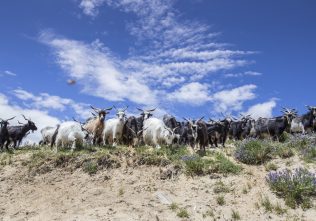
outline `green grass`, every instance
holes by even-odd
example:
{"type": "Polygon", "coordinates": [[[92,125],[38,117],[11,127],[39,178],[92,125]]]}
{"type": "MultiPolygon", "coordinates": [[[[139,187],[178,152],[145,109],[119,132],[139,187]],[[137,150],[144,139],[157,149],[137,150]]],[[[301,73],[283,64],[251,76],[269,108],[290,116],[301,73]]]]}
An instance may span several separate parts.
{"type": "Polygon", "coordinates": [[[246,164],[254,165],[258,165],[263,163],[271,159],[272,155],[272,151],[273,149],[270,142],[268,141],[256,140],[252,139],[250,140],[246,140],[242,142],[238,143],[236,150],[234,154],[235,158],[239,161],[246,164]]]}
{"type": "Polygon", "coordinates": [[[216,199],[217,204],[221,206],[225,205],[225,200],[224,196],[220,195],[222,196],[218,196],[216,199]]]}
{"type": "Polygon", "coordinates": [[[217,194],[220,193],[227,193],[231,191],[231,189],[221,181],[217,181],[215,184],[213,191],[213,192],[217,194]]]}
{"type": "Polygon", "coordinates": [[[232,220],[240,220],[241,219],[238,211],[232,210],[232,220]]]}
{"type": "Polygon", "coordinates": [[[188,212],[185,208],[180,208],[177,214],[178,217],[183,218],[189,218],[190,216],[188,212]]]}
{"type": "Polygon", "coordinates": [[[97,166],[96,162],[95,162],[91,160],[88,161],[83,164],[83,171],[89,174],[90,175],[96,174],[98,169],[97,166]]]}
{"type": "Polygon", "coordinates": [[[273,204],[267,196],[263,196],[265,197],[261,197],[261,199],[260,206],[258,203],[257,204],[257,208],[259,209],[261,204],[261,206],[265,209],[265,212],[273,212],[278,215],[282,215],[286,213],[288,211],[284,208],[282,208],[282,206],[278,203],[275,205],[273,204]]]}
{"type": "Polygon", "coordinates": [[[179,207],[176,203],[172,203],[169,207],[171,210],[175,212],[176,211],[180,208],[179,207]]]}
{"type": "Polygon", "coordinates": [[[272,163],[269,163],[265,164],[265,166],[266,171],[269,171],[267,172],[271,171],[275,171],[279,168],[278,167],[276,164],[272,163]]]}

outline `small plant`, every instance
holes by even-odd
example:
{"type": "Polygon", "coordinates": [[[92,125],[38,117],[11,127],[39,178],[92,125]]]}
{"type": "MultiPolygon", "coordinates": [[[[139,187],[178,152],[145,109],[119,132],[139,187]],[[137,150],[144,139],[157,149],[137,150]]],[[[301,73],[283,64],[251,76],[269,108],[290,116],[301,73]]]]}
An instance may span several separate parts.
{"type": "Polygon", "coordinates": [[[240,216],[238,211],[232,210],[232,220],[240,220],[240,216]]]}
{"type": "Polygon", "coordinates": [[[222,205],[220,206],[225,205],[225,201],[224,196],[218,196],[216,199],[216,200],[219,206],[220,205],[222,205]]]}
{"type": "Polygon", "coordinates": [[[203,214],[203,218],[210,217],[214,217],[215,215],[213,210],[208,210],[204,213],[203,214]]]}
{"type": "Polygon", "coordinates": [[[240,166],[235,164],[228,159],[225,155],[221,153],[217,153],[215,157],[215,164],[212,169],[215,172],[226,174],[238,174],[242,169],[242,167],[240,166]]]}
{"type": "Polygon", "coordinates": [[[288,211],[286,209],[282,208],[280,204],[278,202],[276,206],[274,206],[274,211],[275,211],[277,215],[282,215],[286,213],[288,211]]]}
{"type": "Polygon", "coordinates": [[[118,194],[119,196],[123,196],[124,194],[124,190],[121,186],[121,188],[119,188],[119,193],[118,194]]]}
{"type": "Polygon", "coordinates": [[[273,210],[273,205],[267,196],[266,196],[262,199],[261,200],[261,205],[264,207],[266,212],[272,212],[273,210]]]}
{"type": "Polygon", "coordinates": [[[245,194],[249,193],[248,192],[248,191],[247,187],[243,187],[242,193],[245,194]]]}
{"type": "Polygon", "coordinates": [[[289,207],[294,208],[298,205],[302,205],[303,209],[311,207],[310,198],[311,197],[316,195],[316,179],[315,174],[309,172],[307,169],[300,168],[293,171],[285,170],[278,172],[270,172],[267,177],[267,181],[269,184],[270,188],[274,191],[280,196],[285,198],[285,202],[289,207]]]}
{"type": "Polygon", "coordinates": [[[179,208],[177,204],[176,203],[172,203],[169,207],[172,211],[175,211],[179,208]]]}
{"type": "Polygon", "coordinates": [[[83,166],[83,171],[89,174],[90,175],[96,174],[97,170],[97,164],[94,162],[90,160],[90,161],[85,162],[83,166]]]}
{"type": "Polygon", "coordinates": [[[286,146],[282,145],[282,146],[277,148],[276,152],[279,157],[283,158],[283,159],[292,157],[294,154],[293,149],[288,146],[286,146]]]}
{"type": "Polygon", "coordinates": [[[184,208],[180,208],[178,213],[177,214],[178,217],[183,218],[189,218],[189,214],[187,210],[184,208]]]}
{"type": "Polygon", "coordinates": [[[275,171],[279,168],[278,167],[276,164],[272,163],[269,163],[265,164],[265,166],[266,171],[269,171],[267,172],[271,171],[275,171]]]}
{"type": "Polygon", "coordinates": [[[272,148],[270,143],[266,141],[257,140],[253,139],[249,139],[251,140],[246,140],[238,144],[237,148],[235,152],[235,158],[241,162],[247,164],[257,165],[265,162],[271,158],[272,148]]]}
{"type": "Polygon", "coordinates": [[[213,190],[214,193],[226,193],[230,192],[230,188],[227,186],[221,181],[217,181],[215,184],[215,186],[213,190]]]}
{"type": "Polygon", "coordinates": [[[199,175],[203,175],[207,173],[212,162],[212,161],[209,160],[205,160],[198,156],[190,156],[192,157],[187,157],[183,158],[183,159],[185,163],[185,170],[186,174],[190,176],[199,175]]]}

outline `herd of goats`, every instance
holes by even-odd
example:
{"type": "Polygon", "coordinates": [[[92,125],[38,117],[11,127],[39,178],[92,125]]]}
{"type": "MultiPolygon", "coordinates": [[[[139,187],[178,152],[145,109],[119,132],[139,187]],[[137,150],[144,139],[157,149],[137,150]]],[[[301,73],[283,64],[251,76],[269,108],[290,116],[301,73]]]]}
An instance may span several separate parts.
{"type": "MultiPolygon", "coordinates": [[[[195,120],[184,118],[182,122],[177,121],[175,117],[165,114],[162,120],[152,116],[155,109],[147,110],[137,109],[141,112],[139,117],[131,116],[127,117],[125,113],[127,108],[123,109],[118,109],[115,107],[101,109],[91,106],[93,111],[92,116],[83,123],[76,120],[64,122],[54,127],[46,127],[41,130],[42,138],[39,145],[49,145],[57,151],[59,147],[70,147],[73,151],[77,146],[96,145],[111,145],[115,146],[119,144],[131,146],[144,145],[149,145],[158,148],[162,145],[170,145],[174,144],[183,145],[188,145],[194,148],[199,148],[204,152],[206,147],[215,145],[217,148],[219,142],[224,148],[227,138],[231,139],[240,140],[251,137],[256,138],[262,138],[269,137],[277,141],[284,131],[291,133],[302,133],[302,134],[314,132],[316,128],[316,107],[306,106],[308,110],[306,114],[299,116],[295,109],[282,108],[282,116],[270,118],[260,118],[256,120],[249,115],[243,115],[238,119],[234,117],[223,115],[223,119],[217,121],[210,119],[206,122],[203,117],[199,119],[195,120]],[[116,109],[116,117],[111,119],[105,120],[106,116],[112,108],[116,109]]],[[[0,148],[18,147],[31,130],[34,132],[37,128],[34,122],[22,115],[26,122],[16,126],[9,125],[9,121],[15,117],[5,120],[0,118],[0,148]]]]}

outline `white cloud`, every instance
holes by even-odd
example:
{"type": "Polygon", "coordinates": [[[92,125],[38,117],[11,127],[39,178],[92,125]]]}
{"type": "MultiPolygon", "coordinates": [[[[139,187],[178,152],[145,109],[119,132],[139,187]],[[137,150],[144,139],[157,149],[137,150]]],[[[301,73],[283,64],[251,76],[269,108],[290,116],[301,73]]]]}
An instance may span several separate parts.
{"type": "Polygon", "coordinates": [[[263,73],[252,71],[247,71],[243,73],[231,73],[223,75],[227,78],[230,78],[235,77],[233,78],[248,76],[261,76],[262,74],[263,73]]]}
{"type": "Polygon", "coordinates": [[[168,94],[167,97],[170,100],[193,105],[200,105],[205,104],[208,100],[209,102],[210,98],[208,94],[208,87],[206,84],[202,84],[197,82],[194,82],[184,85],[180,88],[172,93],[168,94]]]}
{"type": "Polygon", "coordinates": [[[0,71],[0,76],[5,76],[5,75],[14,77],[17,76],[16,74],[11,71],[7,70],[6,70],[1,73],[0,71]]]}
{"type": "Polygon", "coordinates": [[[98,12],[98,7],[100,7],[104,2],[104,0],[82,0],[80,3],[79,7],[83,10],[84,14],[94,17],[97,16],[98,12]]]}
{"type": "Polygon", "coordinates": [[[36,125],[38,129],[38,130],[33,133],[29,134],[24,141],[24,142],[28,141],[31,143],[37,143],[41,140],[41,136],[40,131],[43,128],[47,126],[54,126],[61,122],[55,117],[51,116],[45,111],[41,111],[36,109],[30,108],[25,109],[20,106],[16,105],[10,104],[8,97],[3,94],[0,93],[0,117],[4,119],[7,119],[16,116],[16,118],[9,123],[12,125],[17,125],[17,121],[24,122],[26,122],[20,114],[24,114],[27,118],[31,118],[31,119],[36,125]]]}
{"type": "Polygon", "coordinates": [[[122,101],[126,99],[139,104],[155,104],[156,102],[155,92],[150,90],[150,88],[143,82],[131,74],[125,73],[118,68],[120,62],[114,58],[102,44],[98,41],[88,44],[77,41],[57,37],[48,32],[42,32],[40,39],[43,42],[53,48],[57,59],[57,62],[65,71],[68,76],[77,80],[77,82],[83,86],[83,92],[112,101],[122,101]]]}
{"type": "Polygon", "coordinates": [[[272,117],[272,113],[274,108],[275,108],[277,104],[275,99],[271,99],[270,101],[262,103],[257,104],[250,107],[245,114],[249,114],[254,118],[256,119],[260,117],[272,117]]]}
{"type": "MultiPolygon", "coordinates": [[[[209,75],[222,70],[228,70],[249,64],[249,62],[241,57],[255,53],[251,51],[231,50],[223,48],[229,45],[228,44],[216,42],[214,38],[218,36],[218,33],[212,33],[209,26],[196,21],[190,21],[180,18],[179,12],[173,8],[174,0],[156,0],[152,1],[144,0],[104,0],[99,6],[103,3],[112,8],[128,13],[136,14],[136,19],[128,23],[128,29],[133,36],[138,40],[136,45],[132,48],[132,52],[126,60],[122,60],[118,62],[124,70],[128,70],[130,74],[152,85],[160,87],[164,86],[168,87],[173,86],[169,83],[164,83],[166,79],[182,78],[181,81],[175,81],[174,84],[191,83],[189,82],[200,80],[209,75]]],[[[96,6],[95,1],[89,1],[85,0],[80,3],[87,2],[91,5],[96,6]]]]}
{"type": "Polygon", "coordinates": [[[256,85],[250,84],[251,85],[246,85],[229,90],[224,90],[216,93],[212,96],[212,100],[214,103],[214,107],[216,112],[223,112],[230,111],[228,112],[236,111],[240,111],[244,102],[250,100],[254,99],[256,96],[254,92],[254,91],[257,87],[256,85]]]}
{"type": "Polygon", "coordinates": [[[87,118],[91,116],[91,115],[89,111],[90,109],[88,104],[75,102],[72,99],[64,98],[46,93],[41,93],[37,95],[35,95],[29,92],[22,89],[16,89],[12,92],[16,97],[23,101],[28,101],[27,104],[29,108],[32,108],[50,110],[64,111],[67,107],[73,109],[76,113],[78,115],[82,118],[87,118]]]}

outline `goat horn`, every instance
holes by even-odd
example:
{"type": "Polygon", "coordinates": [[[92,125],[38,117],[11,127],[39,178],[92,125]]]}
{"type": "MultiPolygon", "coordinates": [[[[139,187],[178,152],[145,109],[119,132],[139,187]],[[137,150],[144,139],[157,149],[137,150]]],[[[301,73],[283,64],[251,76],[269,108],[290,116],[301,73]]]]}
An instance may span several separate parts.
{"type": "Polygon", "coordinates": [[[29,120],[22,114],[23,118],[27,121],[29,120]]]}
{"type": "Polygon", "coordinates": [[[16,116],[13,117],[6,120],[7,121],[13,120],[15,117],[16,116]]]}
{"type": "Polygon", "coordinates": [[[116,111],[117,109],[115,105],[114,104],[113,107],[116,111]]]}
{"type": "Polygon", "coordinates": [[[197,122],[205,118],[203,117],[205,116],[201,117],[198,121],[197,119],[197,122]]]}
{"type": "Polygon", "coordinates": [[[156,110],[158,108],[154,108],[154,109],[147,110],[148,112],[152,112],[156,110]]]}
{"type": "Polygon", "coordinates": [[[19,124],[24,124],[22,123],[18,121],[19,124]]]}
{"type": "Polygon", "coordinates": [[[115,106],[113,106],[109,108],[104,109],[107,111],[110,110],[113,110],[111,109],[115,106]]]}
{"type": "Polygon", "coordinates": [[[125,112],[128,108],[130,106],[127,105],[125,109],[122,111],[125,112]]]}
{"type": "Polygon", "coordinates": [[[144,112],[143,109],[139,108],[137,108],[139,111],[144,112]]]}
{"type": "Polygon", "coordinates": [[[96,108],[91,105],[90,106],[95,112],[99,112],[100,109],[96,108]]]}

